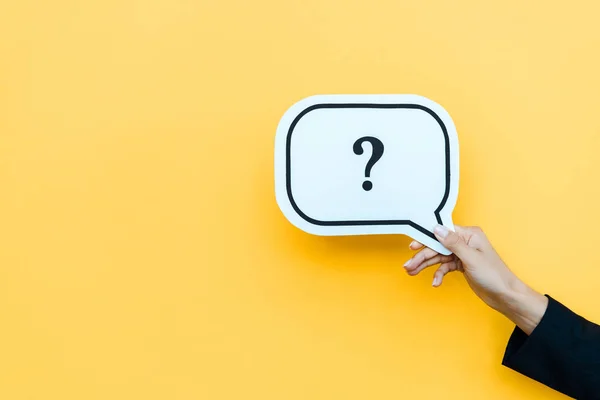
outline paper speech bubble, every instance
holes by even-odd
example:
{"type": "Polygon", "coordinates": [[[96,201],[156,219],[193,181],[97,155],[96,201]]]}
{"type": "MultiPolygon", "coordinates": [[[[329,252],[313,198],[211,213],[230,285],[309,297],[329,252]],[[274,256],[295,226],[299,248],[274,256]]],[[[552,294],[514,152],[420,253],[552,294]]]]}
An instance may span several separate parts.
{"type": "Polygon", "coordinates": [[[418,95],[319,95],[304,99],[292,106],[283,116],[277,129],[275,144],[275,184],[277,201],[286,218],[297,227],[309,233],[322,235],[405,234],[444,254],[450,254],[435,238],[432,231],[438,223],[453,229],[452,214],[457,198],[459,173],[458,152],[458,141],[455,127],[448,113],[437,103],[418,95]]]}

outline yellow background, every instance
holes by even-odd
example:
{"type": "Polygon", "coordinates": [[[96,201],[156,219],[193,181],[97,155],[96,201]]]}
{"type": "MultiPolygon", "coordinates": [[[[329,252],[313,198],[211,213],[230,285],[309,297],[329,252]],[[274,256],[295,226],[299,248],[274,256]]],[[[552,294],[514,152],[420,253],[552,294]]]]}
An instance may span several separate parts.
{"type": "Polygon", "coordinates": [[[570,1],[240,0],[0,0],[0,399],[291,399],[558,399],[562,396],[499,365],[513,325],[475,299],[459,274],[450,275],[440,289],[431,288],[432,269],[413,279],[400,267],[409,256],[407,237],[320,238],[298,231],[285,220],[275,204],[273,180],[273,138],[280,116],[297,100],[316,93],[418,93],[439,102],[450,112],[457,126],[461,149],[461,183],[455,221],[481,225],[510,266],[534,287],[551,294],[590,319],[600,320],[600,206],[600,103],[598,1],[570,1]]]}

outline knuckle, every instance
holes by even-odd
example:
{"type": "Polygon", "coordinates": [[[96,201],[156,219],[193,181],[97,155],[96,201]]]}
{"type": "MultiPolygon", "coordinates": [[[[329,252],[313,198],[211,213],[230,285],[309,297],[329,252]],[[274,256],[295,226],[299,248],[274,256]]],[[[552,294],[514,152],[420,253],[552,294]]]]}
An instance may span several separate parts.
{"type": "MultiPolygon", "coordinates": [[[[478,227],[480,226],[475,226],[470,229],[470,234],[471,238],[476,240],[478,242],[482,242],[487,241],[487,238],[485,233],[482,228],[478,227]]],[[[469,242],[468,240],[467,243],[469,242]]]]}
{"type": "Polygon", "coordinates": [[[420,265],[424,262],[424,258],[422,256],[418,255],[414,257],[412,262],[410,266],[414,268],[420,265]]]}

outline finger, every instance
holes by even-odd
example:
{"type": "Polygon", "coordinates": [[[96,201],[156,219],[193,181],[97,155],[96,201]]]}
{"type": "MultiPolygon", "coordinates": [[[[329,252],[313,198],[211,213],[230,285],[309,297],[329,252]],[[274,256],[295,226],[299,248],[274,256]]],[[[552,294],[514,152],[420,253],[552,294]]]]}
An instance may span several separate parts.
{"type": "Polygon", "coordinates": [[[422,263],[428,259],[432,258],[439,254],[435,251],[429,248],[423,248],[409,260],[403,265],[407,270],[411,270],[422,263]]]}
{"type": "Polygon", "coordinates": [[[432,258],[426,260],[412,269],[407,271],[409,275],[416,275],[425,269],[433,265],[450,262],[453,258],[453,256],[448,256],[439,254],[432,258]]]}
{"type": "Polygon", "coordinates": [[[473,227],[468,227],[457,225],[455,223],[454,227],[455,233],[456,231],[459,235],[463,236],[467,235],[471,233],[471,228],[473,227]]]}
{"type": "Polygon", "coordinates": [[[464,238],[462,238],[459,234],[448,229],[448,228],[441,225],[437,225],[434,230],[435,236],[444,246],[455,254],[460,258],[469,262],[469,259],[473,258],[476,252],[475,248],[470,248],[464,238]]]}
{"type": "Polygon", "coordinates": [[[486,251],[491,249],[492,247],[487,238],[485,234],[481,228],[476,226],[467,226],[469,227],[459,226],[455,225],[455,230],[465,241],[469,247],[474,248],[481,251],[486,251]]]}
{"type": "Polygon", "coordinates": [[[434,275],[432,286],[434,287],[438,287],[442,284],[444,276],[450,272],[456,270],[456,266],[454,262],[449,262],[451,263],[445,263],[441,265],[440,266],[436,271],[434,275]]]}
{"type": "Polygon", "coordinates": [[[465,272],[464,269],[462,261],[460,259],[456,259],[455,261],[456,267],[456,271],[462,272],[463,273],[465,272]]]}
{"type": "Polygon", "coordinates": [[[423,244],[417,241],[412,241],[409,246],[410,249],[413,250],[417,250],[423,247],[423,244]]]}

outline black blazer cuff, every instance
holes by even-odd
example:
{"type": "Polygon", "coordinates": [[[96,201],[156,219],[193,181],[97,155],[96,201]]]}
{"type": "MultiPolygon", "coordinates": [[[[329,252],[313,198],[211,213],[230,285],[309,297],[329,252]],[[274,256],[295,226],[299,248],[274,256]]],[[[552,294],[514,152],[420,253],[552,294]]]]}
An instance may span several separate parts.
{"type": "Polygon", "coordinates": [[[516,371],[563,393],[573,396],[581,392],[575,388],[567,373],[569,367],[578,364],[573,360],[574,356],[568,349],[573,347],[575,334],[584,319],[551,297],[546,295],[549,301],[546,311],[540,322],[529,336],[516,326],[507,345],[502,364],[516,371]]]}

